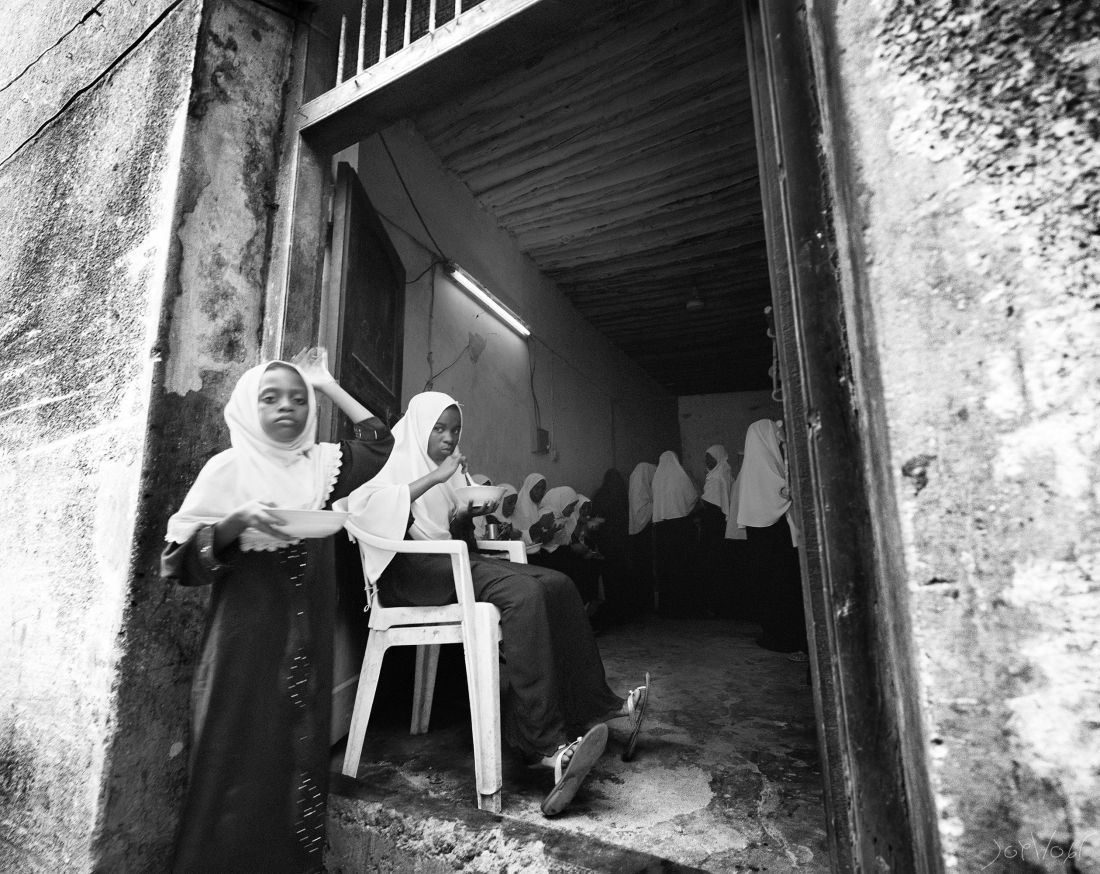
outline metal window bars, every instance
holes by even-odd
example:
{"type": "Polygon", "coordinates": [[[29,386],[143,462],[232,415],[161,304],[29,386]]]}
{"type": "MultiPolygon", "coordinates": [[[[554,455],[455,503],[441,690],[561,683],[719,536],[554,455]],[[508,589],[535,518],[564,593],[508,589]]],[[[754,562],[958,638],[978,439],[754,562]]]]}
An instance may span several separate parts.
{"type": "MultiPolygon", "coordinates": [[[[404,0],[403,22],[400,31],[401,46],[395,48],[391,43],[391,31],[398,22],[392,20],[401,14],[390,0],[362,0],[360,11],[355,71],[350,75],[355,76],[382,60],[406,48],[417,40],[432,34],[443,24],[457,22],[464,12],[477,5],[480,0],[453,0],[453,16],[447,18],[445,9],[440,15],[442,4],[437,0],[427,0],[426,29],[414,36],[414,20],[417,11],[424,13],[425,0],[404,0]],[[376,45],[378,50],[376,57],[370,52],[376,45]]],[[[348,15],[341,15],[341,21],[335,87],[341,85],[346,78],[348,15]]]]}

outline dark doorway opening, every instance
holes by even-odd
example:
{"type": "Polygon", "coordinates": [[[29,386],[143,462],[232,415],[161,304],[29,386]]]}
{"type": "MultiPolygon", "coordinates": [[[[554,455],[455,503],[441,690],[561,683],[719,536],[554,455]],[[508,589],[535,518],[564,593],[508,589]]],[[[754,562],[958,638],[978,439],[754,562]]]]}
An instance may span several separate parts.
{"type": "MultiPolygon", "coordinates": [[[[763,8],[749,1],[735,22],[745,35],[745,72],[754,118],[751,148],[762,179],[763,212],[757,257],[763,256],[770,278],[768,294],[775,306],[784,383],[785,416],[791,441],[792,476],[807,542],[802,564],[812,647],[814,689],[831,860],[835,870],[858,870],[884,864],[897,871],[918,870],[934,842],[927,825],[914,825],[914,811],[926,810],[925,788],[905,776],[919,773],[917,739],[905,734],[905,707],[898,704],[911,689],[902,654],[893,645],[889,624],[879,613],[882,564],[876,556],[861,460],[867,446],[851,390],[844,309],[832,249],[836,246],[820,139],[821,131],[808,23],[804,10],[763,8]]],[[[314,228],[321,217],[329,154],[400,118],[417,117],[469,86],[470,82],[436,83],[423,73],[409,89],[380,94],[376,101],[303,131],[299,142],[297,223],[314,228]]],[[[631,336],[645,336],[648,319],[620,311],[598,294],[585,303],[585,291],[573,288],[578,308],[591,305],[595,324],[626,347],[631,336]]],[[[494,64],[516,75],[542,53],[518,53],[513,49],[477,67],[481,80],[492,79],[494,64]]],[[[290,275],[316,275],[320,256],[304,249],[291,258],[290,275]]],[[[720,348],[702,346],[698,357],[684,356],[686,370],[708,370],[698,362],[722,357],[720,348]]],[[[651,356],[647,365],[667,371],[672,386],[680,378],[669,354],[651,356]]],[[[504,40],[488,35],[476,59],[486,59],[504,40]]],[[[648,331],[663,320],[659,298],[652,298],[648,331]]],[[[288,321],[285,336],[310,330],[307,322],[291,327],[288,321]]],[[[287,313],[304,312],[308,303],[287,304],[287,313]]],[[[679,299],[693,290],[683,286],[667,297],[679,299]]],[[[555,35],[559,42],[576,35],[565,28],[555,35]]],[[[725,4],[690,4],[696,12],[725,4]]],[[[760,314],[757,300],[742,315],[760,314]]],[[[689,248],[683,260],[689,261],[701,251],[689,248]]],[[[310,237],[296,233],[294,246],[310,237]]],[[[569,141],[551,140],[560,149],[569,141]]]]}

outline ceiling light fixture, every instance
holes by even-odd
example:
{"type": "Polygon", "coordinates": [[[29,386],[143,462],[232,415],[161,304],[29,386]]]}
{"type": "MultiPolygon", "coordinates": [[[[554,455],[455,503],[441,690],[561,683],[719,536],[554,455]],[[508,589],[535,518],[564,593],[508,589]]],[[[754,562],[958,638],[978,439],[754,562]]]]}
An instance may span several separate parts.
{"type": "Polygon", "coordinates": [[[524,321],[472,276],[457,264],[453,262],[446,262],[445,267],[446,272],[468,293],[501,319],[506,324],[522,337],[528,337],[532,333],[524,321]]]}

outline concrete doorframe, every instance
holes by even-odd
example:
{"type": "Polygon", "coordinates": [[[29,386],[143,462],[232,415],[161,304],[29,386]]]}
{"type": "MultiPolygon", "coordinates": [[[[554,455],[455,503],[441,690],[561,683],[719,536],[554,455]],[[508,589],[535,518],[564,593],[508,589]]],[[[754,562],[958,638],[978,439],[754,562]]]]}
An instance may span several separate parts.
{"type": "Polygon", "coordinates": [[[802,571],[832,861],[835,871],[935,872],[941,870],[935,814],[925,759],[915,674],[900,565],[901,534],[896,510],[883,486],[889,474],[883,424],[874,418],[881,405],[865,402],[878,382],[867,371],[875,359],[863,356],[861,373],[853,372],[850,342],[873,349],[869,320],[856,311],[859,302],[843,292],[837,250],[853,246],[837,234],[829,174],[846,165],[834,155],[823,122],[822,102],[830,99],[822,54],[836,47],[805,5],[744,0],[743,6],[780,363],[792,484],[805,538],[802,571]]]}

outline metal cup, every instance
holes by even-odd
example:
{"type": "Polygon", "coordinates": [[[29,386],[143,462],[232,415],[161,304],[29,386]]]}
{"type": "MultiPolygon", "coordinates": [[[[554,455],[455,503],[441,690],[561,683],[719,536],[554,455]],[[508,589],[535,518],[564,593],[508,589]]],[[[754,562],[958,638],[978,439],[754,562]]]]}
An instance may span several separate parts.
{"type": "Polygon", "coordinates": [[[498,540],[501,532],[501,527],[498,523],[492,522],[487,524],[486,529],[487,539],[492,540],[498,540]]]}

